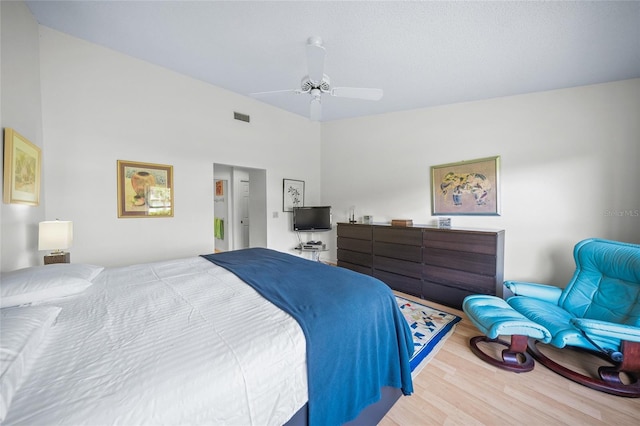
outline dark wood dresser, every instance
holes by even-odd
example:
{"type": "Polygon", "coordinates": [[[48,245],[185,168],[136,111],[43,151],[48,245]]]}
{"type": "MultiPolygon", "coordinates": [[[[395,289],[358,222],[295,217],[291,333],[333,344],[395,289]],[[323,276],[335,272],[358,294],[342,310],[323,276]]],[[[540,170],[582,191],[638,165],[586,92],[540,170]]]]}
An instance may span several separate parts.
{"type": "Polygon", "coordinates": [[[400,227],[381,224],[374,225],[339,223],[337,231],[337,249],[338,266],[373,276],[383,281],[393,289],[460,309],[464,298],[471,294],[484,294],[502,296],[504,255],[504,230],[443,229],[422,226],[400,227]]]}

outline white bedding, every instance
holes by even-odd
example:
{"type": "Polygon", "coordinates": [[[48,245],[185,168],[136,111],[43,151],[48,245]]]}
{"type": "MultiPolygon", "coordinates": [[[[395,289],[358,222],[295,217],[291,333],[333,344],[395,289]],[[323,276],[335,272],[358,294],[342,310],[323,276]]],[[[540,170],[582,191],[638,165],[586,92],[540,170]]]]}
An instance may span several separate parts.
{"type": "Polygon", "coordinates": [[[307,400],[306,344],[303,333],[296,321],[266,300],[228,271],[199,257],[105,270],[94,280],[94,284],[82,294],[48,303],[63,308],[56,321],[48,332],[35,361],[14,398],[4,424],[73,425],[211,424],[246,425],[284,424],[307,400]]]}

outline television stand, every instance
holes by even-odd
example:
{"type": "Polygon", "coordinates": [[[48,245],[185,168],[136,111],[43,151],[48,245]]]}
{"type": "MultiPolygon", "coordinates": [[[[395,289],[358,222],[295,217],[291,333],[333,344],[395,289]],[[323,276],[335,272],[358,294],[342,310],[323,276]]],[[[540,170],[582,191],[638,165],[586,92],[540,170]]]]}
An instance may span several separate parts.
{"type": "Polygon", "coordinates": [[[325,244],[319,245],[315,245],[301,244],[293,249],[300,252],[307,252],[312,254],[312,260],[316,261],[320,261],[320,253],[328,251],[325,244]]]}

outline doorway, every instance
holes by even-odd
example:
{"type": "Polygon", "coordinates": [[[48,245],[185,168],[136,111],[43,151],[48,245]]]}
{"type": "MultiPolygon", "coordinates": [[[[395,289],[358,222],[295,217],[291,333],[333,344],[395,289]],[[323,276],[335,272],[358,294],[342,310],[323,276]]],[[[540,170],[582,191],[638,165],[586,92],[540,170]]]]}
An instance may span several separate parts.
{"type": "Polygon", "coordinates": [[[225,227],[229,225],[230,210],[229,205],[229,181],[226,179],[215,179],[214,184],[214,252],[219,252],[228,251],[230,246],[229,244],[230,236],[225,230],[225,227]]]}
{"type": "Polygon", "coordinates": [[[240,243],[236,249],[249,248],[250,246],[250,217],[249,213],[250,199],[250,181],[246,180],[240,180],[240,191],[239,195],[240,199],[240,212],[239,216],[240,222],[240,237],[239,239],[240,243]]]}
{"type": "Polygon", "coordinates": [[[214,163],[214,212],[213,239],[214,251],[218,252],[253,247],[267,247],[266,179],[266,170],[233,165],[214,163]],[[222,188],[222,196],[217,188],[222,188]]]}

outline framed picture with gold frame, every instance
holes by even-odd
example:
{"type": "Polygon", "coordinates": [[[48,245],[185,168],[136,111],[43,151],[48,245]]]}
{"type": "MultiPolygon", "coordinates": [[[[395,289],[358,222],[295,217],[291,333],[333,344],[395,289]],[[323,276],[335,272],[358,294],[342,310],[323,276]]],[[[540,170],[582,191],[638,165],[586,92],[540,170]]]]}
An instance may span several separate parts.
{"type": "Polygon", "coordinates": [[[3,201],[6,203],[13,203],[30,205],[35,206],[39,205],[41,173],[41,149],[16,131],[10,128],[4,128],[4,174],[3,201]]]}
{"type": "Polygon", "coordinates": [[[173,217],[174,213],[173,192],[173,167],[169,165],[117,160],[117,190],[118,218],[167,217],[173,217]]]}
{"type": "Polygon", "coordinates": [[[500,215],[499,171],[500,163],[500,156],[491,157],[440,165],[431,167],[432,191],[432,215],[500,215]]]}

